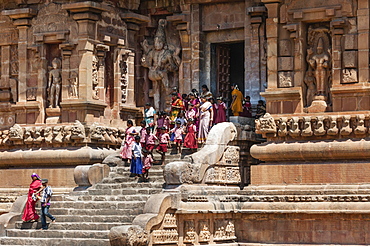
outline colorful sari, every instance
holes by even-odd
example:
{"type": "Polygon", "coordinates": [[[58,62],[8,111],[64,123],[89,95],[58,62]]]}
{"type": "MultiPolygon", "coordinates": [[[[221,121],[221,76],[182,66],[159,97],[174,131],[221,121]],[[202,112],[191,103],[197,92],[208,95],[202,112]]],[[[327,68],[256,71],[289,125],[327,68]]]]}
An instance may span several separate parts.
{"type": "Polygon", "coordinates": [[[184,105],[182,100],[180,99],[176,99],[172,104],[171,115],[170,119],[173,123],[177,117],[180,111],[184,109],[184,105]]]}
{"type": "Polygon", "coordinates": [[[37,213],[35,208],[37,200],[35,201],[32,196],[35,193],[39,190],[42,185],[42,184],[41,180],[37,179],[36,178],[30,185],[27,200],[26,204],[22,218],[22,220],[26,222],[29,221],[35,220],[35,221],[39,219],[39,215],[37,213]]]}
{"type": "Polygon", "coordinates": [[[133,133],[137,133],[135,132],[135,128],[133,126],[126,129],[126,134],[125,141],[123,145],[123,148],[120,154],[121,158],[124,159],[131,159],[132,157],[132,147],[135,141],[133,134],[133,133]]]}
{"type": "Polygon", "coordinates": [[[211,114],[210,109],[212,108],[212,104],[211,103],[207,101],[202,104],[199,109],[200,109],[199,131],[198,134],[198,143],[200,143],[200,144],[205,142],[208,136],[210,126],[211,114]]]}
{"type": "Polygon", "coordinates": [[[235,96],[235,100],[233,102],[231,106],[231,110],[232,110],[234,116],[239,116],[240,113],[243,112],[242,102],[243,98],[243,96],[242,92],[237,89],[235,89],[232,91],[232,95],[233,99],[235,96]]]}

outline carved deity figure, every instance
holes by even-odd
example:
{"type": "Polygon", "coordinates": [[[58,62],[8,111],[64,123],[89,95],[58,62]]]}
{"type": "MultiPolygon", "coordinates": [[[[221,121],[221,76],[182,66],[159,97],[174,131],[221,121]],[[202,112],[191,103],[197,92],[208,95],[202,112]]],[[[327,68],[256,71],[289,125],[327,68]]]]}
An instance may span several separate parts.
{"type": "Polygon", "coordinates": [[[304,83],[305,83],[307,88],[306,91],[306,106],[310,106],[313,100],[316,93],[316,84],[314,75],[312,70],[310,69],[309,69],[306,74],[304,79],[304,83]]]}
{"type": "Polygon", "coordinates": [[[72,72],[70,78],[68,79],[70,84],[69,91],[69,96],[72,98],[78,98],[78,76],[77,72],[72,72]]]}
{"type": "Polygon", "coordinates": [[[308,63],[310,67],[313,71],[316,82],[316,95],[319,96],[324,96],[326,101],[327,94],[326,96],[329,80],[328,82],[328,79],[330,58],[328,53],[324,50],[324,43],[323,38],[319,37],[317,44],[315,52],[311,47],[307,52],[308,54],[308,63]]]}
{"type": "Polygon", "coordinates": [[[61,60],[58,58],[54,58],[52,62],[52,68],[49,73],[48,86],[49,106],[49,108],[59,108],[59,100],[61,91],[62,75],[61,64],[61,60]]]}
{"type": "Polygon", "coordinates": [[[181,50],[180,47],[174,47],[167,44],[165,34],[165,27],[167,23],[163,18],[159,22],[158,28],[156,34],[154,38],[154,46],[150,46],[147,40],[145,40],[141,43],[144,53],[141,62],[142,66],[149,68],[149,72],[148,77],[153,83],[154,96],[155,108],[162,110],[166,107],[164,106],[169,106],[169,101],[167,97],[170,93],[169,73],[177,71],[179,69],[180,61],[179,55],[181,50]],[[168,105],[164,105],[165,102],[168,105]]]}

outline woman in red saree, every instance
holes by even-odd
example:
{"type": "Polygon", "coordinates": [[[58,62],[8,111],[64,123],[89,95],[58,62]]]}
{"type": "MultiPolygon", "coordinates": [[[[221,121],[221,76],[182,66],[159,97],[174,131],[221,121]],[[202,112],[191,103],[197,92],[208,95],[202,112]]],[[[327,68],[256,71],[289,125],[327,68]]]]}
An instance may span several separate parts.
{"type": "Polygon", "coordinates": [[[31,176],[32,180],[29,190],[26,205],[22,219],[25,222],[34,222],[38,220],[39,219],[39,215],[37,213],[35,208],[37,200],[39,200],[37,198],[42,190],[42,185],[41,178],[35,173],[34,172],[31,176]]]}

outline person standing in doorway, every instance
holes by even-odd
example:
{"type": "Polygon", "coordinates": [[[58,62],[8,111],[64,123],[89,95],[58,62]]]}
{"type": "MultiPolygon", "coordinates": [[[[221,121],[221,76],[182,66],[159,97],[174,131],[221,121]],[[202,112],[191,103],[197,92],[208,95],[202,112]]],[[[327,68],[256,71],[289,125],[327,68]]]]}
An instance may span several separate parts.
{"type": "Polygon", "coordinates": [[[48,184],[48,179],[42,179],[42,183],[43,189],[41,201],[41,218],[42,226],[41,230],[47,230],[48,228],[46,221],[46,217],[49,217],[52,221],[53,224],[56,220],[56,218],[52,215],[49,213],[51,198],[53,193],[51,188],[48,184]]]}
{"type": "Polygon", "coordinates": [[[239,90],[237,85],[236,84],[232,84],[231,86],[232,94],[231,92],[232,98],[232,100],[230,109],[231,109],[234,116],[239,116],[239,114],[243,112],[242,102],[243,98],[243,95],[241,91],[239,90]]]}

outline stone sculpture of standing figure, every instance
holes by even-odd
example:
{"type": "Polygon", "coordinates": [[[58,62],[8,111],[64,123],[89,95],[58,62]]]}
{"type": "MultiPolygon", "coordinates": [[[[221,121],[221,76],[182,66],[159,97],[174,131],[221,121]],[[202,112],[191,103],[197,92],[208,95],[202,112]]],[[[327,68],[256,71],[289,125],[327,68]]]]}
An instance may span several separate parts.
{"type": "Polygon", "coordinates": [[[327,89],[329,81],[328,80],[328,72],[330,59],[328,54],[324,51],[324,43],[322,38],[319,38],[316,49],[316,50],[315,54],[312,49],[308,49],[308,62],[311,68],[313,69],[316,82],[316,96],[324,96],[324,100],[328,99],[327,98],[327,89]]]}
{"type": "Polygon", "coordinates": [[[144,53],[141,62],[142,66],[149,68],[149,72],[148,77],[153,83],[154,96],[155,108],[163,110],[165,106],[169,106],[169,102],[168,98],[163,98],[171,93],[168,88],[170,88],[168,73],[177,71],[179,69],[180,61],[179,55],[181,50],[179,47],[175,47],[167,45],[165,34],[165,27],[167,23],[163,18],[159,22],[158,28],[156,34],[154,38],[154,45],[152,46],[149,45],[147,40],[143,40],[142,46],[144,53]],[[163,103],[167,103],[167,105],[163,105],[163,103]]]}
{"type": "Polygon", "coordinates": [[[51,69],[49,73],[48,86],[49,106],[49,108],[59,108],[59,100],[60,96],[62,79],[61,60],[58,58],[54,58],[52,62],[52,71],[51,69]]]}

